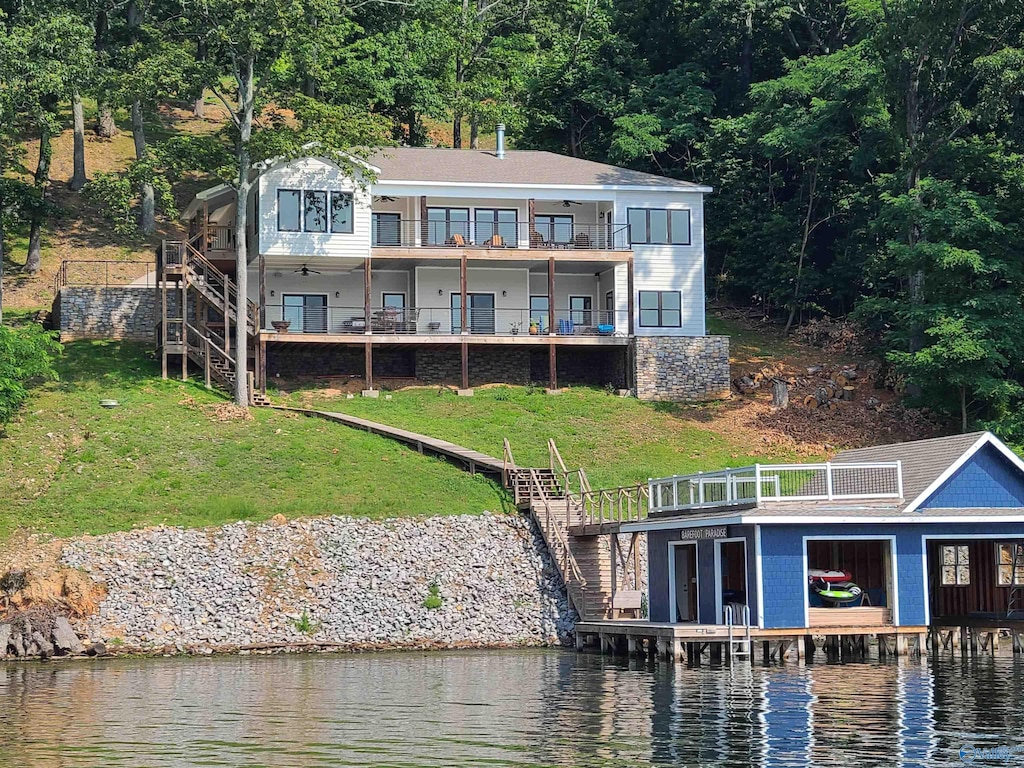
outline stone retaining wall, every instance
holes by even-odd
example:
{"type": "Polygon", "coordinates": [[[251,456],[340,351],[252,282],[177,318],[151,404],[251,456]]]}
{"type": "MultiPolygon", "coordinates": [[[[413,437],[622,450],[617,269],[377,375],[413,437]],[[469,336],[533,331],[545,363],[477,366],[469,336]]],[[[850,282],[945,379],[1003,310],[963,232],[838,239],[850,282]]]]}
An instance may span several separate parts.
{"type": "MultiPolygon", "coordinates": [[[[62,341],[81,339],[111,339],[135,341],[155,342],[155,328],[161,317],[160,297],[154,288],[137,286],[85,287],[68,286],[61,289],[54,301],[53,312],[53,326],[59,330],[62,341]]],[[[177,296],[172,293],[169,297],[172,307],[176,306],[177,296]]]]}
{"type": "Polygon", "coordinates": [[[486,515],[375,522],[339,516],[258,524],[238,523],[207,530],[158,528],[83,538],[65,544],[62,560],[105,584],[107,592],[98,612],[75,627],[83,636],[118,647],[148,650],[167,647],[193,650],[263,643],[338,643],[355,647],[375,646],[536,645],[568,642],[575,618],[559,576],[537,531],[523,517],[486,515]],[[431,584],[440,604],[433,605],[431,584]]]}
{"type": "Polygon", "coordinates": [[[636,394],[640,400],[674,401],[687,401],[725,398],[730,395],[729,340],[727,336],[682,337],[656,336],[638,336],[635,340],[636,394]]]}
{"type": "MultiPolygon", "coordinates": [[[[526,347],[496,345],[492,347],[483,347],[471,344],[468,350],[468,370],[470,387],[490,383],[528,384],[530,380],[530,352],[526,347]]],[[[451,346],[416,350],[415,377],[427,383],[443,383],[459,385],[461,381],[461,348],[455,344],[451,346]]]]}

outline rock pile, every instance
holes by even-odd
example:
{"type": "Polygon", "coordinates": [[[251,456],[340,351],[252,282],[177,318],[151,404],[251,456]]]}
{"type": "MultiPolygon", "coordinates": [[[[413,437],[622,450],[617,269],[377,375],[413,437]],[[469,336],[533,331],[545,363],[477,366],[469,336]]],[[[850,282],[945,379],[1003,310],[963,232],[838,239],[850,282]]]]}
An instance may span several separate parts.
{"type": "Polygon", "coordinates": [[[568,642],[574,620],[561,579],[537,531],[521,517],[484,515],[376,522],[343,517],[233,524],[216,529],[192,530],[165,527],[78,539],[64,545],[63,562],[104,584],[107,594],[96,613],[78,622],[81,633],[116,647],[144,651],[206,651],[309,644],[366,647],[448,647],[551,644],[568,642]]]}
{"type": "Polygon", "coordinates": [[[12,657],[21,658],[33,657],[46,658],[56,656],[79,655],[85,653],[89,655],[100,655],[106,651],[101,644],[91,644],[86,648],[82,643],[67,617],[53,610],[42,608],[38,608],[8,616],[0,626],[0,659],[12,657]]]}

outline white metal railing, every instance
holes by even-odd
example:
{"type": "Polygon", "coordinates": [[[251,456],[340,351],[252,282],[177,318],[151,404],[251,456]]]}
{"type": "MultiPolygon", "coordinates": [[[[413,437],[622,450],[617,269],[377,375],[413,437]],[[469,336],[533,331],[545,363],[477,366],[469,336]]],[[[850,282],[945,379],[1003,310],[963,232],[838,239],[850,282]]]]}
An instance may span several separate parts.
{"type": "Polygon", "coordinates": [[[899,499],[903,497],[901,461],[890,462],[791,464],[770,465],[758,464],[746,467],[653,479],[648,480],[650,512],[697,509],[742,505],[759,505],[763,502],[784,501],[824,501],[859,499],[899,499]]]}

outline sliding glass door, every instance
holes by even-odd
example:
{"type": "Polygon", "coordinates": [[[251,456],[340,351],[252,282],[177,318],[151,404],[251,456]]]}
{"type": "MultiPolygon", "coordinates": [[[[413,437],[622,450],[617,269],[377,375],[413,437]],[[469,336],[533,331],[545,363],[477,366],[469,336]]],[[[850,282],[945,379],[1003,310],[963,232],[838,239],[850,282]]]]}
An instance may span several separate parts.
{"type": "Polygon", "coordinates": [[[282,319],[290,322],[289,332],[318,333],[327,333],[327,296],[320,294],[313,294],[301,295],[287,294],[283,296],[282,319]]]}
{"type": "MultiPolygon", "coordinates": [[[[467,322],[470,334],[494,334],[496,329],[495,318],[495,295],[490,293],[467,293],[467,322]]],[[[452,332],[458,334],[462,332],[461,315],[461,294],[453,293],[451,297],[452,332]]]]}

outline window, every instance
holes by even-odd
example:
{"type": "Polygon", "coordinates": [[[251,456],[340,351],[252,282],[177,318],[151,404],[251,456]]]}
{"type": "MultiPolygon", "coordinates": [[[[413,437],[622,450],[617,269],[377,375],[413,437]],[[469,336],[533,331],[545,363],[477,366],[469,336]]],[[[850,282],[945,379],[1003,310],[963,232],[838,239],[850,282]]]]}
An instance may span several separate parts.
{"type": "Polygon", "coordinates": [[[677,291],[643,291],[639,291],[639,326],[644,327],[681,327],[681,293],[677,291]]]}
{"type": "Polygon", "coordinates": [[[353,193],[332,191],[331,196],[331,233],[353,233],[354,229],[353,218],[353,193]]]}
{"type": "Polygon", "coordinates": [[[282,319],[291,322],[289,330],[293,332],[312,333],[325,333],[327,329],[327,299],[325,295],[319,294],[285,294],[282,298],[282,319]]]}
{"type": "Polygon", "coordinates": [[[996,548],[998,575],[998,585],[1007,586],[1024,585],[1024,544],[998,544],[996,548]]]}
{"type": "Polygon", "coordinates": [[[475,209],[475,238],[477,242],[494,246],[515,247],[518,245],[517,209],[486,209],[475,209]]]}
{"type": "Polygon", "coordinates": [[[686,210],[646,209],[631,208],[626,211],[631,244],[650,244],[687,245],[691,244],[690,219],[690,212],[686,210]]]}
{"type": "Polygon", "coordinates": [[[941,550],[941,585],[946,586],[964,586],[970,584],[970,566],[969,545],[942,545],[941,550]]]}
{"type": "Polygon", "coordinates": [[[327,192],[305,190],[304,195],[304,207],[303,228],[305,232],[327,233],[328,222],[327,209],[327,192]]]}
{"type": "Polygon", "coordinates": [[[384,308],[403,310],[405,309],[405,302],[406,298],[404,293],[382,293],[382,304],[384,308]]]}
{"type": "Polygon", "coordinates": [[[352,193],[338,191],[277,189],[277,221],[278,231],[284,232],[337,233],[353,233],[354,203],[352,193]]]}
{"type": "Polygon", "coordinates": [[[395,246],[400,245],[401,217],[399,213],[372,213],[371,245],[395,246]]]}
{"type": "Polygon", "coordinates": [[[530,295],[530,321],[537,324],[539,332],[544,333],[549,319],[549,303],[547,295],[530,295]]]}
{"type": "Polygon", "coordinates": [[[278,231],[301,231],[300,201],[301,194],[300,190],[279,189],[277,193],[278,213],[278,231]]]}
{"type": "Polygon", "coordinates": [[[427,241],[429,245],[457,244],[456,236],[461,237],[464,242],[469,242],[469,208],[428,208],[427,241]]]}
{"type": "Polygon", "coordinates": [[[614,295],[613,291],[607,291],[605,294],[605,307],[606,312],[612,312],[615,310],[614,295]]]}
{"type": "Polygon", "coordinates": [[[570,321],[575,325],[582,325],[587,326],[592,325],[592,297],[588,296],[569,296],[570,321]]]}
{"type": "Polygon", "coordinates": [[[534,226],[544,242],[567,244],[573,241],[573,215],[535,215],[534,226]]]}

